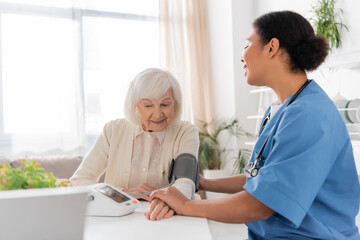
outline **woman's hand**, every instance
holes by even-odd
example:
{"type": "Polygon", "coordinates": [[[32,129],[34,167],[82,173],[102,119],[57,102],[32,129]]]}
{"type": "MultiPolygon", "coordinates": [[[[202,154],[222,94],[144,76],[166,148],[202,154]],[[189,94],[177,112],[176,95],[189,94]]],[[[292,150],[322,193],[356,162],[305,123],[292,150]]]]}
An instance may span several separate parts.
{"type": "Polygon", "coordinates": [[[152,202],[160,199],[164,202],[172,209],[178,214],[184,215],[186,203],[190,201],[189,199],[184,196],[181,192],[174,187],[170,187],[168,188],[167,188],[155,191],[150,195],[150,200],[149,200],[152,204],[152,202]]]}
{"type": "MultiPolygon", "coordinates": [[[[143,183],[133,188],[123,189],[121,190],[124,191],[125,193],[132,194],[141,194],[155,190],[155,189],[146,183],[143,183]]],[[[139,197],[134,197],[138,199],[143,199],[147,201],[149,201],[149,196],[143,196],[139,197]]]]}
{"type": "Polygon", "coordinates": [[[148,211],[145,214],[146,218],[150,220],[160,220],[169,218],[173,216],[174,215],[174,211],[165,203],[159,199],[153,199],[155,200],[151,201],[148,211]]]}

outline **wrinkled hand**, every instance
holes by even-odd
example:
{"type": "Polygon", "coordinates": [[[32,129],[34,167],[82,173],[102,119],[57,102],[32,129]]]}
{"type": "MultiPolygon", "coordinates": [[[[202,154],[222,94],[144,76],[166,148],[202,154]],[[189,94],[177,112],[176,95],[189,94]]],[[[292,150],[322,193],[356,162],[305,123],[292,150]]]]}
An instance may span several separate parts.
{"type": "Polygon", "coordinates": [[[166,219],[171,217],[174,215],[174,211],[165,203],[159,199],[155,199],[150,203],[148,211],[145,214],[146,218],[149,220],[154,220],[152,221],[166,219]]]}
{"type": "Polygon", "coordinates": [[[163,189],[154,191],[150,196],[149,202],[150,200],[151,204],[154,201],[159,199],[166,203],[168,206],[178,214],[184,215],[185,207],[186,203],[190,201],[189,199],[184,196],[181,192],[174,187],[170,187],[163,189]]]}
{"type": "MultiPolygon", "coordinates": [[[[133,188],[123,189],[121,190],[124,191],[125,193],[132,194],[140,194],[153,191],[155,189],[146,183],[143,183],[133,188]]],[[[138,199],[143,199],[149,201],[149,196],[143,196],[141,197],[134,197],[138,199]]]]}

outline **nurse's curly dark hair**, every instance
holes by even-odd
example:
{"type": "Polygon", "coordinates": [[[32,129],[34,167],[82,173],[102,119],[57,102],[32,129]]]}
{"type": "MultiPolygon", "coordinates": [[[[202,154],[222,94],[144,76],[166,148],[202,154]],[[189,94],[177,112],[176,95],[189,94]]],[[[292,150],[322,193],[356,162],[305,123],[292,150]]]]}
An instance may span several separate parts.
{"type": "Polygon", "coordinates": [[[311,24],[303,17],[299,14],[291,11],[280,11],[276,12],[272,12],[261,16],[254,21],[253,25],[261,40],[264,45],[268,43],[273,38],[278,38],[281,48],[285,49],[289,56],[290,60],[289,64],[292,71],[299,71],[297,70],[310,71],[315,70],[325,59],[329,51],[329,46],[327,40],[323,37],[315,34],[311,24]]]}

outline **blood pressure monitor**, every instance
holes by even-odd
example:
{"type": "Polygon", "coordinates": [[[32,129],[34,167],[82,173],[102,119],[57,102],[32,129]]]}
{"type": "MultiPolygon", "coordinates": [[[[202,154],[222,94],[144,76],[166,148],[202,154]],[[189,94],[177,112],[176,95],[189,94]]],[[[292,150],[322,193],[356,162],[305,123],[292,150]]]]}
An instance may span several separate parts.
{"type": "Polygon", "coordinates": [[[101,184],[97,184],[89,186],[90,190],[91,190],[89,194],[88,200],[87,213],[88,216],[121,216],[129,214],[133,212],[139,204],[138,200],[129,195],[121,190],[116,188],[109,184],[103,183],[99,183],[101,184]]]}

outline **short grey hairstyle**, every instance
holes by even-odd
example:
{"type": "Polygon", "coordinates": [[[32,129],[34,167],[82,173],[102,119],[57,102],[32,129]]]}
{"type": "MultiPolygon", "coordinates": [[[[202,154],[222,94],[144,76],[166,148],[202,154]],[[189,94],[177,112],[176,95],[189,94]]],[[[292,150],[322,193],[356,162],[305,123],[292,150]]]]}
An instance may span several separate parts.
{"type": "Polygon", "coordinates": [[[166,93],[170,89],[172,90],[175,101],[175,109],[174,118],[172,122],[177,123],[179,122],[181,117],[182,111],[182,98],[181,89],[179,84],[175,77],[168,71],[156,68],[149,68],[139,73],[130,83],[125,100],[124,106],[124,110],[125,118],[131,123],[141,126],[141,118],[139,113],[137,107],[138,102],[143,99],[158,99],[166,93]]]}

